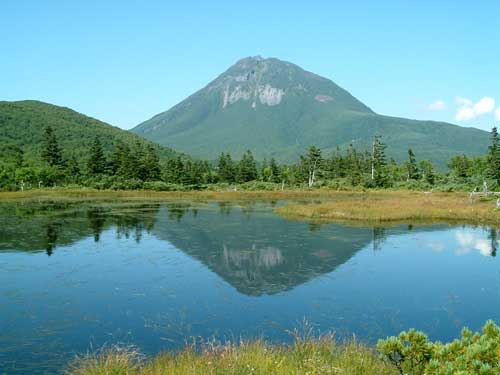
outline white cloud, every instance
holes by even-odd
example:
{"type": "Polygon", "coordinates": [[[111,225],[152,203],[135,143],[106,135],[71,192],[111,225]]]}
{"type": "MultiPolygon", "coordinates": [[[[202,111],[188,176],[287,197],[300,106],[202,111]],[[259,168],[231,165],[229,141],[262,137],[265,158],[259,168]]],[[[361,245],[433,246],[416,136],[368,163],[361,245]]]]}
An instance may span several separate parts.
{"type": "Polygon", "coordinates": [[[490,97],[484,97],[475,103],[469,99],[461,97],[457,97],[456,102],[458,107],[455,117],[457,121],[465,121],[470,120],[484,114],[489,113],[493,111],[495,107],[495,100],[490,97]]]}
{"type": "Polygon", "coordinates": [[[472,107],[468,107],[464,106],[465,107],[461,107],[458,109],[455,117],[457,121],[466,121],[474,118],[476,116],[472,107]]]}
{"type": "Polygon", "coordinates": [[[427,108],[430,111],[437,111],[446,109],[446,105],[444,101],[440,100],[437,101],[429,105],[427,108]]]}
{"type": "Polygon", "coordinates": [[[493,98],[489,97],[483,97],[481,100],[474,105],[474,112],[478,114],[478,115],[488,113],[493,111],[495,107],[495,101],[493,98]]]}
{"type": "Polygon", "coordinates": [[[473,102],[469,99],[461,97],[457,97],[456,100],[457,105],[460,106],[472,106],[473,102]]]}
{"type": "Polygon", "coordinates": [[[498,121],[500,121],[500,107],[496,109],[495,114],[495,119],[498,121]]]}

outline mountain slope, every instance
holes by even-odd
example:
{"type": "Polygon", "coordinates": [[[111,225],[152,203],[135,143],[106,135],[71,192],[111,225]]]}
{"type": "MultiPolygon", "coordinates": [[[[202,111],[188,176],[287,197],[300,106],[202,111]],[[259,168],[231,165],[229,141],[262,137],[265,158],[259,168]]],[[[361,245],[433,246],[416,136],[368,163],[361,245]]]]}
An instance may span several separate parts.
{"type": "MultiPolygon", "coordinates": [[[[131,145],[137,142],[144,144],[150,142],[136,135],[79,113],[67,108],[37,101],[22,101],[12,102],[0,101],[0,160],[5,160],[15,156],[15,151],[17,147],[23,150],[25,159],[36,164],[41,162],[41,148],[44,129],[48,125],[52,126],[65,156],[74,155],[80,159],[87,159],[88,150],[95,137],[99,137],[106,152],[110,152],[115,142],[119,140],[131,145]]],[[[171,149],[161,146],[157,146],[158,153],[164,158],[175,154],[171,149]]]]}
{"type": "Polygon", "coordinates": [[[293,64],[275,59],[263,59],[258,56],[242,59],[205,87],[167,111],[159,114],[137,126],[132,131],[147,138],[194,155],[214,159],[223,151],[229,151],[238,158],[247,149],[251,149],[259,159],[274,157],[281,161],[293,161],[313,143],[328,152],[339,146],[344,147],[352,142],[359,149],[368,149],[374,134],[381,134],[388,145],[388,154],[399,160],[405,159],[408,147],[416,150],[418,158],[431,160],[443,166],[451,156],[461,153],[473,155],[484,154],[488,144],[488,134],[480,130],[445,123],[404,119],[379,115],[330,80],[306,71],[293,64]]]}

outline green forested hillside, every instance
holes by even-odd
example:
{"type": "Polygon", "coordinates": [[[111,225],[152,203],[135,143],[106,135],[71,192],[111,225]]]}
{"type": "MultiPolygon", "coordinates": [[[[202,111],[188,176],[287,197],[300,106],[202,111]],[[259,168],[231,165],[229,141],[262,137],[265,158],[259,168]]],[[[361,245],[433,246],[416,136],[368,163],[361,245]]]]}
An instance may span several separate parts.
{"type": "MultiPolygon", "coordinates": [[[[118,140],[131,145],[138,142],[144,145],[150,142],[136,135],[74,111],[68,108],[53,105],[37,101],[24,101],[12,102],[0,101],[0,161],[7,163],[18,163],[21,151],[25,163],[32,165],[42,165],[41,155],[43,134],[45,128],[50,125],[53,129],[63,153],[63,157],[67,159],[73,156],[82,162],[87,159],[90,147],[95,138],[99,138],[105,152],[110,153],[118,140]]],[[[161,146],[155,146],[157,152],[162,159],[174,155],[174,150],[161,146]]]]}

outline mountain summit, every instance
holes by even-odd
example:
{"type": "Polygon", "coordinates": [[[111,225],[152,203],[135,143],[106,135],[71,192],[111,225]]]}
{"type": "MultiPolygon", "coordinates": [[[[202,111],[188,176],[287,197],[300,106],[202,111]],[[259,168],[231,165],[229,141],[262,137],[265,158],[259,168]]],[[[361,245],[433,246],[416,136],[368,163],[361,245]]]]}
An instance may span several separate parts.
{"type": "Polygon", "coordinates": [[[258,110],[257,106],[279,106],[286,97],[302,97],[322,103],[329,102],[339,110],[349,110],[363,112],[371,112],[371,110],[344,90],[327,79],[306,71],[293,64],[272,58],[267,59],[257,56],[242,59],[214,81],[206,88],[211,91],[216,91],[222,99],[221,108],[225,108],[240,101],[245,101],[251,108],[258,110]]]}
{"type": "Polygon", "coordinates": [[[381,134],[388,146],[388,154],[399,160],[405,159],[408,148],[414,148],[419,158],[430,159],[442,166],[454,155],[464,153],[472,155],[482,154],[487,150],[488,134],[480,130],[444,123],[403,119],[379,115],[342,88],[330,80],[307,71],[294,64],[274,58],[256,56],[242,59],[206,86],[169,110],[159,114],[137,126],[132,131],[147,138],[196,156],[214,159],[222,152],[228,151],[237,158],[248,148],[260,159],[273,157],[282,162],[296,160],[312,143],[328,152],[338,147],[345,147],[352,143],[356,148],[367,149],[374,134],[381,134]]]}

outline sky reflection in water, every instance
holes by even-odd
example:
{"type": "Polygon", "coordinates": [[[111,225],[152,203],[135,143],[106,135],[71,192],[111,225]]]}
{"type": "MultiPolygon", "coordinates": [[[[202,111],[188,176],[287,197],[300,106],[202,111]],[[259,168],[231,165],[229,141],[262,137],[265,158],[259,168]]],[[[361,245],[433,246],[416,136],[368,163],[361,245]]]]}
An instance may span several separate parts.
{"type": "Polygon", "coordinates": [[[463,324],[478,330],[488,317],[500,321],[500,267],[495,256],[499,243],[496,230],[488,228],[456,227],[443,225],[372,228],[287,221],[272,214],[272,204],[258,203],[240,205],[227,203],[101,204],[17,204],[0,204],[0,374],[53,373],[75,354],[115,343],[135,344],[147,353],[184,346],[186,340],[205,340],[214,336],[220,340],[259,337],[279,341],[291,339],[286,331],[295,328],[305,318],[320,332],[332,330],[345,337],[353,334],[369,343],[413,326],[424,330],[434,339],[448,340],[458,335],[463,324]]]}

